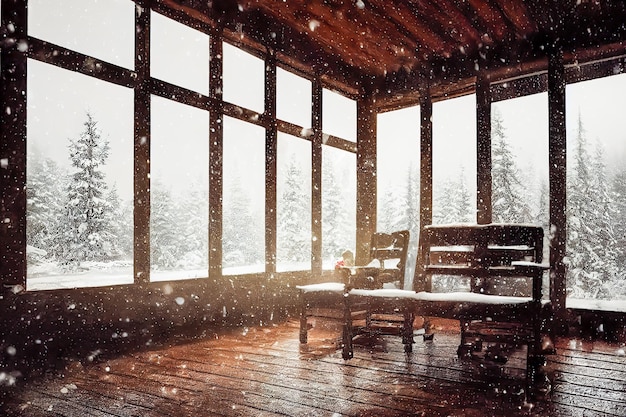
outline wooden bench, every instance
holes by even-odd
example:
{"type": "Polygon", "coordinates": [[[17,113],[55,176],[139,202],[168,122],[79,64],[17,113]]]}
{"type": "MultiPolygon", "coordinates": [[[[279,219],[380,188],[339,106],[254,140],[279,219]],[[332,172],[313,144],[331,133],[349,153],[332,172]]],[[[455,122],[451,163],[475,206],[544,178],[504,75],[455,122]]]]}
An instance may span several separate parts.
{"type": "MultiPolygon", "coordinates": [[[[542,314],[550,305],[542,299],[542,289],[543,275],[548,266],[543,264],[543,228],[535,226],[516,224],[488,224],[484,225],[430,225],[425,227],[420,240],[419,280],[415,283],[415,313],[427,317],[440,317],[460,320],[461,338],[458,353],[460,357],[466,357],[481,351],[486,343],[492,346],[504,345],[527,346],[526,371],[528,390],[534,386],[536,373],[545,360],[542,344],[542,314]],[[469,279],[468,291],[433,292],[433,276],[469,279]],[[527,285],[519,285],[520,280],[527,285]]],[[[428,320],[426,320],[425,337],[429,336],[428,320]]],[[[502,356],[491,355],[491,359],[502,360],[502,356]]]]}

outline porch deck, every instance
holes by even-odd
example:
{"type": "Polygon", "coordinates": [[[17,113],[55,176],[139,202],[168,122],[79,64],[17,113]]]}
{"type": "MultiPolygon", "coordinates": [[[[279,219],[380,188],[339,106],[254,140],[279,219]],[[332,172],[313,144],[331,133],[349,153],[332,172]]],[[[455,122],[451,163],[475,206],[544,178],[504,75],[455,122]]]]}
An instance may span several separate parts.
{"type": "Polygon", "coordinates": [[[412,354],[405,354],[399,337],[383,337],[356,343],[354,359],[345,362],[336,348],[339,338],[338,329],[319,324],[309,333],[309,344],[301,346],[298,340],[298,322],[294,320],[278,326],[221,330],[202,340],[149,350],[85,364],[73,362],[60,374],[51,375],[27,382],[6,395],[0,414],[10,416],[261,416],[522,416],[626,416],[626,359],[623,346],[566,338],[556,340],[558,354],[548,357],[547,371],[552,382],[551,391],[532,405],[524,401],[523,388],[524,351],[514,353],[504,366],[475,361],[461,361],[455,356],[459,335],[450,328],[438,331],[433,342],[425,342],[418,336],[412,354]]]}

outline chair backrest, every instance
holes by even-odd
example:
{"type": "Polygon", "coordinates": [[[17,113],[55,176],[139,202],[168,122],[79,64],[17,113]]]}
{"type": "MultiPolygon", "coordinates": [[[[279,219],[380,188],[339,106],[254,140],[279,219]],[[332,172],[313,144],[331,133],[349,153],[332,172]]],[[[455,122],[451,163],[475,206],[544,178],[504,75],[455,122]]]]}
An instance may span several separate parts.
{"type": "Polygon", "coordinates": [[[409,239],[410,235],[408,230],[400,230],[392,233],[384,233],[378,232],[373,234],[370,244],[370,258],[372,261],[376,259],[380,262],[380,271],[378,275],[378,285],[399,280],[399,288],[404,288],[404,274],[409,246],[409,239]]]}

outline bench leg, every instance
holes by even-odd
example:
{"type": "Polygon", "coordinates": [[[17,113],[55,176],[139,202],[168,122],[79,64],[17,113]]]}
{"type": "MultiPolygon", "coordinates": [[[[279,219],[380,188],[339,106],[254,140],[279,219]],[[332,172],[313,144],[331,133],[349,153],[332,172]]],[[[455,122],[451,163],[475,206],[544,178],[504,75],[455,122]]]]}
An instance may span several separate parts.
{"type": "Polygon", "coordinates": [[[404,317],[403,321],[402,334],[402,340],[404,347],[404,351],[408,353],[412,351],[412,346],[414,342],[413,331],[414,314],[406,310],[403,315],[404,317]]]}

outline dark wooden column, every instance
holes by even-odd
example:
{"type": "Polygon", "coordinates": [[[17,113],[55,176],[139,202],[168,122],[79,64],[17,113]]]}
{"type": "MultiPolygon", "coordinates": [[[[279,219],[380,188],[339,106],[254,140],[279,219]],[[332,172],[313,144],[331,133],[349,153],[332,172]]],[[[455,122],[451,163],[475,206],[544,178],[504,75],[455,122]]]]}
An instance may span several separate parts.
{"type": "MultiPolygon", "coordinates": [[[[420,235],[426,225],[432,224],[433,182],[433,163],[432,142],[433,136],[432,113],[432,101],[429,88],[426,84],[420,87],[420,226],[420,235]]],[[[415,273],[413,283],[413,289],[417,291],[430,291],[431,287],[430,282],[424,282],[425,277],[423,273],[423,248],[421,245],[418,250],[419,255],[416,261],[415,273]]]]}
{"type": "Polygon", "coordinates": [[[223,120],[224,116],[223,109],[223,79],[222,75],[223,69],[223,52],[221,31],[210,36],[210,95],[211,99],[209,142],[209,277],[218,283],[222,278],[222,260],[223,248],[222,243],[223,207],[222,203],[223,193],[223,120]]]}
{"type": "Polygon", "coordinates": [[[268,53],[265,64],[266,69],[265,74],[265,106],[266,128],[265,161],[265,261],[265,270],[270,278],[276,271],[277,233],[277,147],[276,101],[277,75],[276,61],[274,53],[268,53]]]}
{"type": "Polygon", "coordinates": [[[20,285],[26,289],[26,171],[27,93],[27,0],[2,0],[1,32],[3,45],[1,49],[0,126],[0,276],[0,285],[20,285]]]}
{"type": "Polygon", "coordinates": [[[479,75],[476,84],[476,106],[477,128],[477,208],[476,220],[480,224],[487,224],[492,222],[492,182],[491,171],[492,167],[491,152],[491,108],[490,85],[489,80],[479,75]]]}
{"type": "Polygon", "coordinates": [[[374,109],[371,97],[357,99],[357,135],[356,178],[357,182],[356,232],[356,252],[355,260],[356,264],[363,265],[369,261],[369,246],[372,234],[376,231],[377,205],[377,152],[376,140],[377,120],[377,114],[374,109]]]}
{"type": "Polygon", "coordinates": [[[137,1],[135,12],[135,70],[137,74],[137,81],[134,91],[134,282],[139,284],[149,282],[150,278],[150,151],[151,136],[150,121],[151,106],[150,83],[150,17],[149,0],[137,1]]]}
{"type": "Polygon", "coordinates": [[[549,212],[551,229],[548,233],[551,237],[550,244],[550,297],[554,311],[557,317],[562,317],[565,310],[566,282],[566,268],[564,262],[566,250],[566,146],[565,92],[566,81],[561,48],[555,48],[550,54],[548,64],[549,133],[549,183],[550,205],[549,212]]]}
{"type": "Polygon", "coordinates": [[[311,225],[312,240],[311,245],[311,265],[313,277],[320,276],[322,272],[322,103],[323,91],[321,83],[319,79],[315,78],[312,83],[312,127],[313,131],[312,144],[312,174],[311,178],[312,184],[312,202],[311,225]]]}

